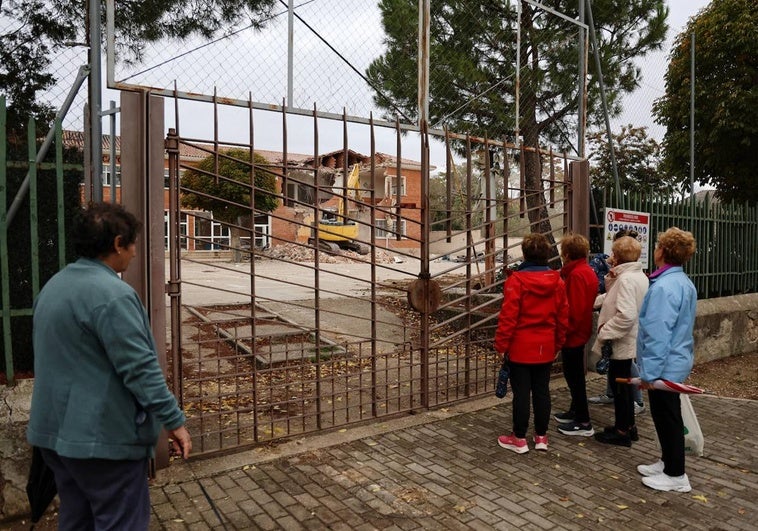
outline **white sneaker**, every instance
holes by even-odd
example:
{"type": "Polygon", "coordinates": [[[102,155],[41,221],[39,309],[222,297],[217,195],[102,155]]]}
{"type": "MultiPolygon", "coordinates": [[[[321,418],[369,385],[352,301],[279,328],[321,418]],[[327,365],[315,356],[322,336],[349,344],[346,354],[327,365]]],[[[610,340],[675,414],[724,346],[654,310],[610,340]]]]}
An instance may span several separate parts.
{"type": "Polygon", "coordinates": [[[635,402],[634,405],[634,415],[638,415],[644,412],[645,408],[644,403],[640,402],[635,402]]]}
{"type": "Polygon", "coordinates": [[[663,473],[657,475],[644,477],[642,479],[643,484],[653,489],[661,491],[670,491],[687,493],[691,491],[691,486],[686,474],[676,477],[669,476],[663,473]]]}
{"type": "Polygon", "coordinates": [[[612,396],[609,396],[605,394],[600,395],[591,397],[588,398],[588,402],[594,404],[613,404],[614,400],[612,396]]]}
{"type": "Polygon", "coordinates": [[[658,461],[652,464],[648,465],[638,465],[637,470],[641,475],[646,476],[652,476],[662,474],[665,466],[662,460],[658,460],[658,461]]]}

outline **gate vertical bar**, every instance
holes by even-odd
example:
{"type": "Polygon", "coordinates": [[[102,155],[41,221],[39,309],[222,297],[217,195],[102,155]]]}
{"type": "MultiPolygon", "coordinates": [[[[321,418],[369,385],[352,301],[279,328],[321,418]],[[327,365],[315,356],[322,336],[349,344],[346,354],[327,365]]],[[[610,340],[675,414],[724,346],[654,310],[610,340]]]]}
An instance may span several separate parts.
{"type": "Polygon", "coordinates": [[[181,282],[180,278],[181,256],[180,214],[179,191],[179,140],[177,129],[170,128],[166,141],[166,150],[168,155],[169,189],[169,279],[166,289],[170,302],[171,353],[172,364],[171,366],[173,391],[181,407],[183,407],[182,363],[181,318],[181,282]]]}
{"type": "Polygon", "coordinates": [[[102,131],[101,112],[102,108],[101,71],[101,0],[89,0],[89,63],[91,74],[89,78],[89,135],[91,144],[89,153],[91,158],[90,163],[91,181],[93,186],[92,199],[96,202],[103,201],[102,174],[102,131]]]}
{"type": "MultiPolygon", "coordinates": [[[[422,382],[421,399],[423,408],[429,408],[429,332],[429,284],[430,280],[429,259],[429,223],[428,200],[429,176],[429,148],[428,129],[429,107],[429,74],[430,34],[430,0],[419,0],[418,100],[419,114],[419,125],[421,141],[421,245],[420,253],[421,257],[421,268],[419,276],[423,283],[424,309],[421,322],[421,376],[422,382]]],[[[398,199],[400,194],[400,182],[398,182],[398,199]]],[[[398,180],[401,181],[398,171],[398,180]]]]}
{"type": "Polygon", "coordinates": [[[370,223],[371,267],[370,273],[371,283],[371,411],[374,418],[378,416],[377,399],[377,360],[376,356],[377,350],[377,288],[376,283],[377,279],[376,258],[376,192],[374,183],[374,179],[376,168],[376,141],[373,114],[371,112],[369,121],[370,133],[370,182],[370,223]]]}
{"type": "Polygon", "coordinates": [[[39,265],[38,211],[37,177],[36,150],[36,130],[34,118],[30,118],[28,128],[28,152],[29,174],[30,178],[29,185],[29,204],[31,252],[32,298],[35,300],[40,288],[39,265]]]}
{"type": "MultiPolygon", "coordinates": [[[[319,174],[320,165],[319,152],[319,136],[318,113],[316,105],[314,102],[313,116],[314,140],[313,144],[315,193],[313,226],[314,242],[314,316],[316,359],[316,422],[318,430],[322,429],[322,415],[323,407],[321,377],[322,373],[321,354],[321,311],[320,288],[320,234],[319,225],[322,215],[319,205],[321,194],[319,174]]],[[[285,148],[285,162],[287,139],[286,127],[283,136],[283,144],[285,148]]],[[[283,174],[283,188],[286,182],[286,165],[283,174]]]]}
{"type": "Polygon", "coordinates": [[[2,319],[3,343],[5,358],[5,367],[7,386],[15,386],[15,379],[12,350],[11,333],[10,296],[9,292],[10,286],[7,235],[8,220],[7,215],[7,179],[6,134],[7,121],[5,96],[0,95],[0,279],[2,283],[2,319]]]}
{"type": "Polygon", "coordinates": [[[57,228],[58,250],[58,262],[59,270],[66,266],[65,210],[64,193],[63,170],[63,157],[62,124],[59,117],[55,122],[56,164],[56,192],[57,228]]]}
{"type": "MultiPolygon", "coordinates": [[[[259,442],[258,415],[258,364],[256,358],[257,345],[256,300],[255,277],[256,272],[255,239],[256,216],[255,205],[255,135],[252,93],[249,91],[248,100],[249,140],[249,147],[251,158],[251,184],[252,182],[250,205],[252,214],[251,218],[250,257],[250,295],[251,317],[251,333],[253,385],[252,390],[253,438],[254,442],[259,442]]],[[[283,193],[283,198],[287,195],[283,193]]]]}
{"type": "Polygon", "coordinates": [[[116,128],[116,114],[117,110],[115,105],[115,101],[111,100],[109,109],[110,135],[110,157],[109,161],[110,171],[110,195],[111,203],[116,203],[116,151],[116,139],[117,135],[116,128]]]}

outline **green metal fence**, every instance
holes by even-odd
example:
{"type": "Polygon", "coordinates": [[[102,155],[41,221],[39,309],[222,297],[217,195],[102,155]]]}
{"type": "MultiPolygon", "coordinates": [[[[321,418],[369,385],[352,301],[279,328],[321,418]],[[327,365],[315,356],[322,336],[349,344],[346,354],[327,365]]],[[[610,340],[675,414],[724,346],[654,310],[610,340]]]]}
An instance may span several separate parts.
{"type": "Polygon", "coordinates": [[[31,321],[33,300],[46,280],[66,264],[67,248],[65,234],[65,221],[71,214],[70,206],[78,201],[78,187],[67,185],[81,180],[82,164],[64,162],[61,121],[57,120],[54,126],[54,152],[43,161],[44,153],[38,152],[38,137],[34,119],[30,118],[24,127],[9,123],[5,97],[0,97],[0,315],[4,364],[0,376],[10,386],[20,374],[31,374],[33,358],[31,342],[31,321]],[[26,145],[17,137],[25,131],[26,145]]]}
{"type": "MultiPolygon", "coordinates": [[[[659,198],[626,195],[624,209],[651,213],[651,244],[655,243],[656,234],[674,226],[692,232],[697,242],[697,253],[684,268],[698,289],[698,297],[702,299],[758,292],[758,204],[739,203],[735,202],[723,203],[717,200],[711,192],[691,202],[691,198],[663,197],[659,198]]],[[[603,207],[620,208],[612,194],[608,194],[598,203],[598,211],[603,207]]],[[[648,271],[653,270],[652,251],[649,258],[648,271]]],[[[594,225],[595,230],[602,230],[602,226],[594,225]]],[[[604,219],[601,211],[598,219],[604,219]]]]}

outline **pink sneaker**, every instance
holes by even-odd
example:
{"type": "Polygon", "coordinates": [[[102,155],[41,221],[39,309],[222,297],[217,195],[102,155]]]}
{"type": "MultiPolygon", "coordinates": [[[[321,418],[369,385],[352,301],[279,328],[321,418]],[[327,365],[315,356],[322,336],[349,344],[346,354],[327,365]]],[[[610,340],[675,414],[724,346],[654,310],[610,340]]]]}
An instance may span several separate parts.
{"type": "Polygon", "coordinates": [[[548,435],[535,435],[534,438],[535,450],[548,451],[548,435]]]}
{"type": "Polygon", "coordinates": [[[507,436],[498,436],[498,443],[501,447],[512,451],[519,454],[527,453],[529,450],[526,438],[518,438],[512,433],[507,436]]]}

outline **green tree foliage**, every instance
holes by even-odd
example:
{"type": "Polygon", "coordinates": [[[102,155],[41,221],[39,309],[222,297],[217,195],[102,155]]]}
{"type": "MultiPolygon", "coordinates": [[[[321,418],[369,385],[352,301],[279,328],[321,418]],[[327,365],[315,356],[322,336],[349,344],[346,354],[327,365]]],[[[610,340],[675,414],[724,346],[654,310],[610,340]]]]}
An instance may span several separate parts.
{"type": "MultiPolygon", "coordinates": [[[[502,0],[471,2],[440,0],[431,3],[431,30],[430,59],[433,70],[445,75],[430,75],[430,120],[432,124],[444,123],[453,131],[491,138],[514,138],[515,110],[516,9],[513,2],[502,0]]],[[[558,17],[549,16],[531,4],[522,3],[522,20],[520,127],[525,145],[534,147],[551,142],[568,149],[568,138],[575,138],[576,122],[566,118],[577,114],[577,29],[558,17]]],[[[637,87],[640,72],[634,61],[649,51],[659,48],[665,36],[667,9],[663,0],[597,0],[592,3],[605,85],[611,112],[618,112],[622,96],[637,87]]],[[[387,43],[387,50],[367,68],[367,77],[383,91],[374,95],[376,104],[391,114],[396,107],[409,117],[417,117],[417,55],[418,13],[416,0],[381,0],[379,4],[387,43]]],[[[588,120],[590,124],[601,122],[598,76],[593,61],[589,61],[588,120]]],[[[551,232],[542,194],[529,194],[529,217],[533,224],[543,220],[535,229],[545,233],[551,232]]],[[[527,152],[525,163],[526,185],[531,190],[541,190],[541,163],[536,153],[527,152]]],[[[578,17],[576,0],[550,0],[542,3],[571,17],[578,17]]]]}
{"type": "MultiPolygon", "coordinates": [[[[621,190],[625,193],[641,193],[670,194],[678,188],[676,180],[662,170],[662,148],[655,139],[648,137],[646,127],[635,127],[630,125],[622,127],[620,132],[612,135],[615,156],[621,190]]],[[[607,136],[603,131],[588,135],[590,174],[593,186],[611,190],[615,190],[611,157],[607,136]]]]}
{"type": "MultiPolygon", "coordinates": [[[[250,215],[251,175],[250,152],[244,149],[231,149],[218,156],[218,172],[216,172],[216,157],[212,155],[205,158],[197,166],[197,170],[189,170],[182,176],[181,183],[183,188],[181,202],[184,207],[213,212],[215,218],[228,223],[237,223],[239,218],[250,215]]],[[[271,172],[264,169],[268,162],[264,157],[256,153],[254,157],[255,171],[255,213],[267,213],[277,208],[278,202],[276,195],[276,178],[271,172]]]]}
{"type": "Polygon", "coordinates": [[[686,28],[676,39],[666,76],[666,94],[655,103],[654,110],[657,121],[668,128],[664,138],[665,162],[667,169],[689,183],[690,163],[691,34],[695,33],[695,180],[713,185],[721,198],[758,202],[758,188],[755,184],[755,173],[758,166],[758,29],[758,4],[753,0],[712,0],[710,4],[690,20],[686,28]]]}
{"type": "MultiPolygon", "coordinates": [[[[448,219],[452,230],[457,231],[463,230],[466,226],[467,196],[460,183],[465,180],[466,170],[465,166],[457,165],[453,167],[452,188],[450,192],[450,209],[448,217],[448,199],[447,178],[445,173],[440,173],[429,180],[429,204],[432,226],[432,230],[439,231],[446,230],[448,219]]],[[[481,211],[472,213],[472,224],[481,223],[481,211]]],[[[478,192],[473,192],[471,196],[478,195],[478,192]]],[[[476,179],[478,184],[479,174],[476,179]]]]}

